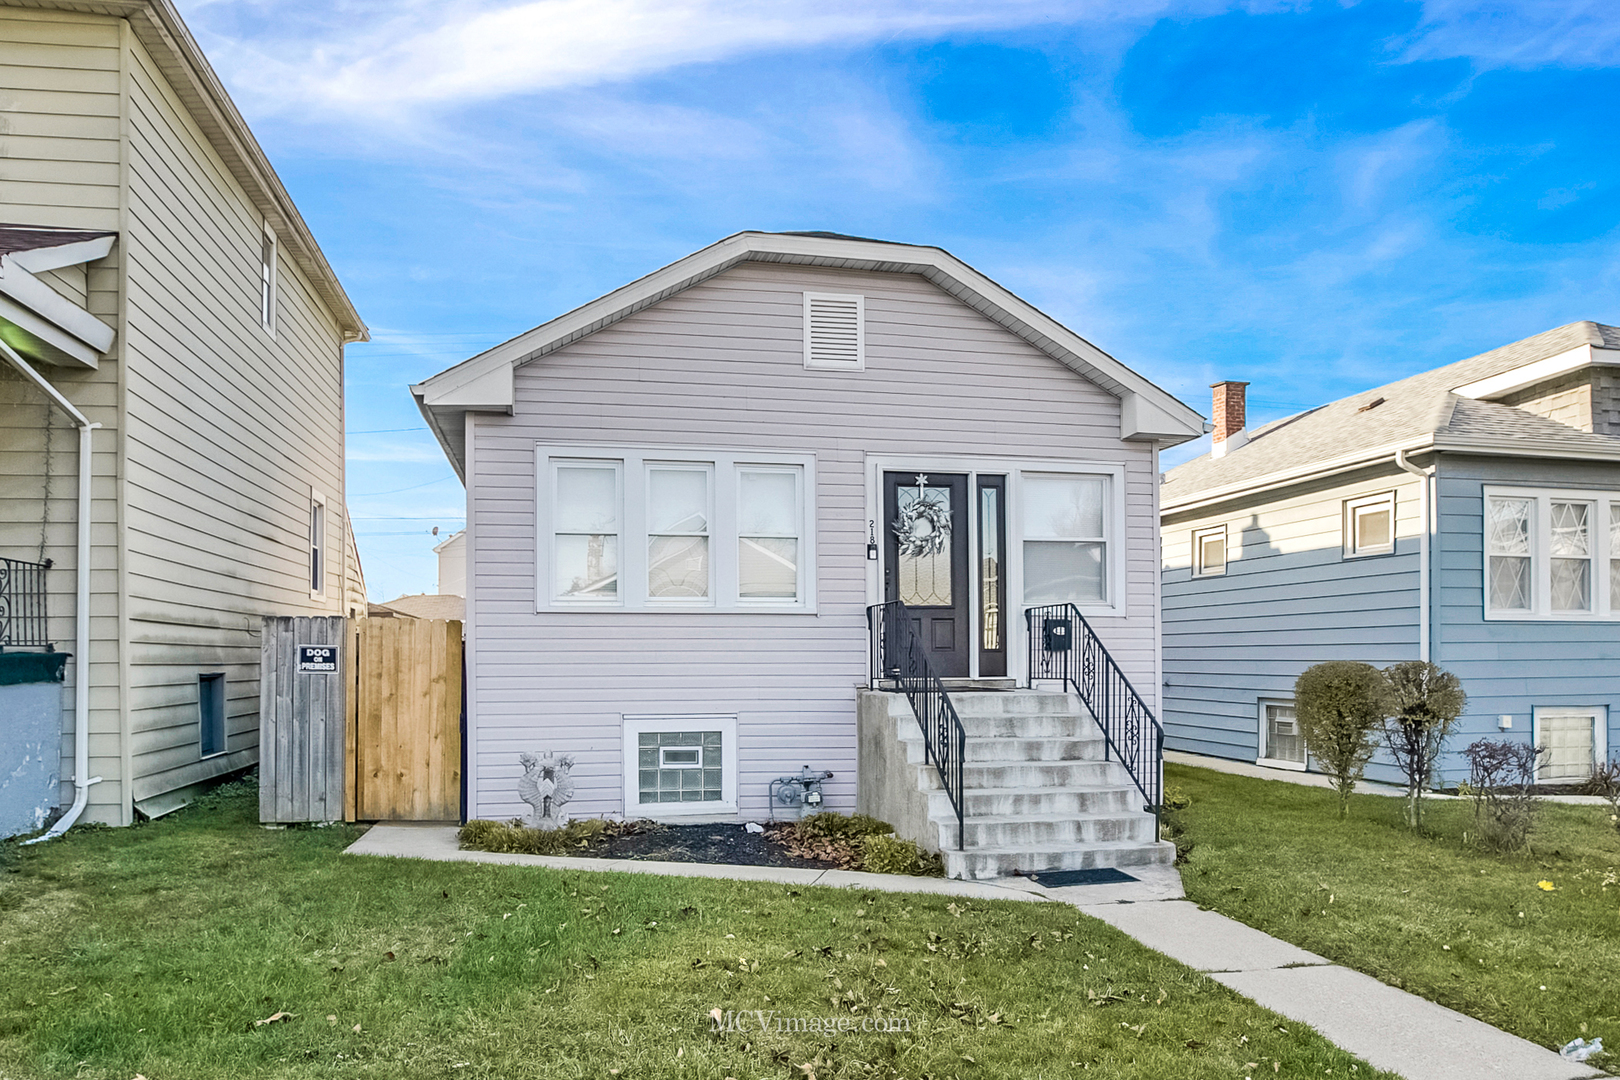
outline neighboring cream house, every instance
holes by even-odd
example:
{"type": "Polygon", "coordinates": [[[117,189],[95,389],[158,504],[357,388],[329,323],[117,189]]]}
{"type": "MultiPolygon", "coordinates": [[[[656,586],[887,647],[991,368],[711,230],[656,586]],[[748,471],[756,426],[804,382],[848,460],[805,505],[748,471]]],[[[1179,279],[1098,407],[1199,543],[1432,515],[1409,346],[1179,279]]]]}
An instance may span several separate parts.
{"type": "Polygon", "coordinates": [[[257,762],[259,625],[262,615],[364,612],[364,592],[345,511],[343,346],[366,337],[365,328],[277,176],[169,0],[122,0],[106,4],[0,0],[0,284],[0,523],[0,555],[25,569],[47,562],[43,631],[0,619],[0,659],[47,644],[72,655],[64,679],[59,801],[65,806],[91,777],[85,819],[120,824],[180,806],[197,785],[257,762]],[[80,444],[88,438],[88,652],[80,635],[80,444]]]}

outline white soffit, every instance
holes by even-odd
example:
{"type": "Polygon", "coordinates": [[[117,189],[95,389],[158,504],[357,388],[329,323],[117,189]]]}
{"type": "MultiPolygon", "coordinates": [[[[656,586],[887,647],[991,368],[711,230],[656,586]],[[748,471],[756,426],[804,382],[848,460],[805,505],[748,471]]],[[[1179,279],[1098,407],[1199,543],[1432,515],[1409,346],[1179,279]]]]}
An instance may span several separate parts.
{"type": "Polygon", "coordinates": [[[411,387],[422,407],[509,412],[513,406],[511,371],[744,262],[760,261],[885,273],[917,274],[1122,400],[1120,438],[1177,444],[1200,436],[1204,430],[1203,418],[1188,406],[943,249],[850,238],[749,232],[733,235],[411,387]]]}
{"type": "Polygon", "coordinates": [[[1457,388],[1451,391],[1461,397],[1482,400],[1491,400],[1535,385],[1590,365],[1620,365],[1620,351],[1596,348],[1587,343],[1564,352],[1457,388]]]}

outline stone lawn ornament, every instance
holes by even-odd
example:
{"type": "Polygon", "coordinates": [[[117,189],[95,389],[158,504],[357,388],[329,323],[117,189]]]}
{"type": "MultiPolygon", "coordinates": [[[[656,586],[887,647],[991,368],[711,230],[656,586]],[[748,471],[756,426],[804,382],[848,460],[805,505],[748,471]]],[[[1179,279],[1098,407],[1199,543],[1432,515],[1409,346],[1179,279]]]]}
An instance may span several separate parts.
{"type": "Polygon", "coordinates": [[[540,756],[526,752],[519,755],[525,773],[518,779],[518,793],[532,808],[530,824],[542,830],[553,830],[565,825],[568,819],[562,808],[574,795],[574,784],[569,774],[575,762],[568,756],[558,757],[550,752],[540,756]]]}

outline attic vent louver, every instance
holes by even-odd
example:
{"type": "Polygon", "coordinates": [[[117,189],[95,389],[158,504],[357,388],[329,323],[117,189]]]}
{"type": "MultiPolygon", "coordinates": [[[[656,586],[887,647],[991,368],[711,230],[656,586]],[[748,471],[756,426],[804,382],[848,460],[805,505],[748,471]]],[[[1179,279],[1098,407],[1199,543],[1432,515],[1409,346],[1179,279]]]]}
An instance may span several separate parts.
{"type": "Polygon", "coordinates": [[[807,369],[864,370],[864,296],[857,295],[808,293],[804,293],[804,362],[807,369]]]}

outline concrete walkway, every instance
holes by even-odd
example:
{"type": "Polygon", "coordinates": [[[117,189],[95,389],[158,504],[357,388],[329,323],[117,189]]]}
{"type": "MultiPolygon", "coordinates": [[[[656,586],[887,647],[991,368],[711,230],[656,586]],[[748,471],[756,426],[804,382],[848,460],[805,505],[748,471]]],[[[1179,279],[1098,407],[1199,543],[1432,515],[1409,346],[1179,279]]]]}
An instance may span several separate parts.
{"type": "Polygon", "coordinates": [[[1113,926],[1143,944],[1200,971],[1263,1006],[1313,1028],[1335,1044],[1375,1066],[1411,1080],[1583,1080],[1604,1075],[1591,1067],[1569,1062],[1552,1051],[1338,965],[1184,899],[1178,872],[1169,867],[1131,868],[1139,883],[1044,889],[1022,878],[975,882],[827,870],[503,854],[460,850],[454,826],[378,825],[367,831],[345,854],[546,867],[551,869],[713,878],[1011,900],[1064,902],[1113,926]]]}
{"type": "MultiPolygon", "coordinates": [[[[1331,779],[1324,774],[1264,766],[1249,762],[1166,749],[1164,756],[1166,762],[1210,769],[1217,772],[1321,788],[1333,787],[1331,779]]],[[[1405,787],[1364,780],[1357,783],[1354,790],[1358,794],[1368,794],[1405,798],[1405,787]]],[[[1542,801],[1574,805],[1609,805],[1601,795],[1538,795],[1542,801]]],[[[1443,801],[1458,799],[1455,795],[1427,792],[1423,798],[1443,801]]]]}

